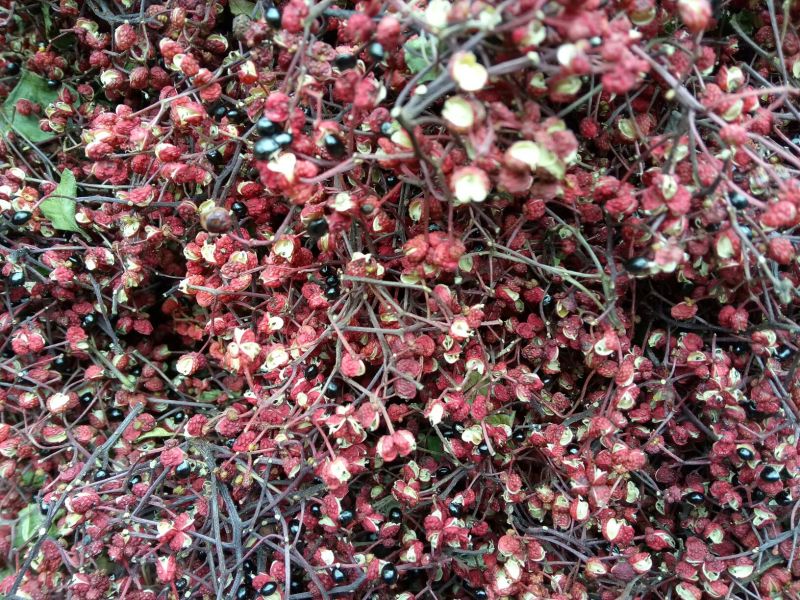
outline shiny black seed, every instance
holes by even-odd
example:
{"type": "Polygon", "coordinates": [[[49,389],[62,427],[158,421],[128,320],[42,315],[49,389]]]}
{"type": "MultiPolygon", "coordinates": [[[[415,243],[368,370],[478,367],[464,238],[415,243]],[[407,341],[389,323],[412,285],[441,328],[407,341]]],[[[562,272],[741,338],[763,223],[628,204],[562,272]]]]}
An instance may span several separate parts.
{"type": "Polygon", "coordinates": [[[767,466],[762,470],[760,474],[760,478],[764,481],[770,483],[780,481],[781,477],[780,472],[771,466],[767,466]]]}
{"type": "Polygon", "coordinates": [[[477,448],[480,455],[485,456],[489,455],[490,451],[487,443],[483,442],[477,448]]]}
{"type": "Polygon", "coordinates": [[[336,268],[335,270],[331,265],[327,264],[324,264],[319,270],[320,274],[323,276],[327,276],[332,274],[336,272],[336,268]]]}
{"type": "Polygon", "coordinates": [[[339,297],[340,293],[339,288],[335,287],[330,287],[325,290],[324,294],[327,300],[334,300],[339,297]]]}
{"type": "Polygon", "coordinates": [[[322,515],[322,510],[321,505],[317,504],[312,504],[310,508],[310,513],[311,511],[312,516],[318,519],[323,516],[322,515]]]}
{"type": "Polygon", "coordinates": [[[298,519],[292,519],[289,523],[289,531],[291,535],[296,536],[299,532],[301,528],[301,525],[298,519]]]}
{"type": "Polygon", "coordinates": [[[24,272],[20,271],[16,271],[10,275],[8,279],[9,285],[13,287],[17,287],[22,286],[25,282],[26,278],[24,272]]]}
{"type": "Polygon", "coordinates": [[[20,72],[20,68],[19,63],[9,62],[5,66],[5,72],[9,75],[15,75],[20,72]]]}
{"type": "Polygon", "coordinates": [[[139,364],[129,369],[129,373],[134,376],[136,377],[140,376],[142,372],[142,368],[139,364]]]}
{"type": "Polygon", "coordinates": [[[46,515],[49,511],[49,506],[45,502],[41,502],[39,506],[41,514],[46,515]]]}
{"type": "Polygon", "coordinates": [[[352,54],[344,53],[345,54],[340,54],[335,57],[334,61],[335,67],[341,71],[348,70],[354,68],[357,64],[357,57],[352,54]]]}
{"type": "Polygon", "coordinates": [[[360,210],[363,214],[368,215],[373,213],[374,211],[374,206],[371,204],[365,204],[361,205],[360,210]]]}
{"type": "Polygon", "coordinates": [[[456,434],[455,430],[451,427],[447,425],[441,425],[439,428],[443,437],[446,439],[452,439],[456,434]]]}
{"type": "Polygon", "coordinates": [[[331,380],[327,385],[324,391],[324,395],[329,398],[338,396],[341,392],[341,386],[339,382],[335,380],[331,380]]]}
{"type": "Polygon", "coordinates": [[[640,257],[635,257],[625,262],[624,265],[625,270],[632,273],[639,273],[643,272],[649,267],[650,261],[646,257],[638,256],[640,257]]]}
{"type": "Polygon", "coordinates": [[[757,406],[755,402],[751,400],[747,400],[742,403],[747,415],[752,418],[756,417],[760,414],[758,410],[757,406]]]}
{"type": "Polygon", "coordinates": [[[742,194],[736,193],[729,198],[730,203],[734,208],[738,210],[746,208],[749,204],[747,197],[742,194]]]}
{"type": "Polygon", "coordinates": [[[28,222],[32,216],[32,212],[28,211],[21,210],[14,213],[11,219],[12,224],[16,226],[21,226],[28,222]]]}
{"type": "Polygon", "coordinates": [[[378,42],[374,42],[369,45],[367,51],[371,58],[376,61],[382,61],[385,57],[385,50],[383,46],[378,42]]]}
{"type": "Polygon", "coordinates": [[[775,496],[776,503],[782,506],[787,506],[793,502],[790,491],[786,489],[784,489],[775,496]]]}
{"type": "Polygon", "coordinates": [[[742,342],[738,342],[733,345],[732,350],[735,355],[740,356],[744,355],[748,349],[748,344],[742,342]]]}
{"type": "Polygon", "coordinates": [[[188,580],[185,578],[180,578],[182,579],[178,579],[175,583],[175,587],[177,591],[182,591],[187,588],[188,584],[188,580]]]}
{"type": "Polygon", "coordinates": [[[326,277],[325,282],[328,287],[332,287],[337,286],[341,283],[337,275],[328,275],[330,276],[326,277]]]}
{"type": "Polygon", "coordinates": [[[272,6],[266,11],[265,18],[267,22],[271,27],[275,29],[280,28],[281,24],[281,13],[276,7],[272,6]]]}
{"type": "Polygon", "coordinates": [[[336,136],[332,134],[328,134],[324,136],[323,141],[327,151],[335,158],[341,158],[345,153],[346,149],[342,141],[336,136]]]}
{"type": "Polygon", "coordinates": [[[521,430],[517,430],[513,433],[512,438],[514,442],[520,443],[524,442],[527,437],[525,431],[521,430]]]}
{"type": "Polygon", "coordinates": [[[83,261],[81,257],[77,254],[73,254],[67,259],[70,265],[70,267],[74,269],[79,268],[83,265],[83,261]]]}
{"type": "Polygon", "coordinates": [[[347,578],[345,574],[342,570],[338,568],[334,568],[331,573],[331,576],[335,584],[339,585],[345,582],[347,578]]]}
{"type": "Polygon", "coordinates": [[[487,600],[488,598],[488,594],[486,590],[482,588],[477,588],[479,589],[475,589],[473,593],[473,597],[477,600],[487,600]]]}
{"type": "Polygon", "coordinates": [[[206,154],[206,158],[214,165],[219,165],[224,162],[224,158],[221,152],[217,149],[210,149],[206,154]]]}
{"type": "Polygon", "coordinates": [[[742,234],[750,240],[753,238],[753,234],[751,228],[748,226],[744,225],[740,225],[739,228],[742,234]]]}
{"type": "Polygon", "coordinates": [[[235,600],[246,600],[252,597],[252,589],[247,585],[240,585],[237,589],[235,596],[235,600]]]}
{"type": "Polygon", "coordinates": [[[190,475],[192,470],[191,465],[186,461],[181,462],[175,469],[175,473],[177,477],[181,478],[185,478],[190,475]]]}
{"type": "Polygon", "coordinates": [[[239,122],[242,118],[242,113],[237,109],[233,108],[226,111],[225,115],[229,121],[234,122],[239,122]]]}
{"type": "Polygon", "coordinates": [[[391,121],[387,121],[383,123],[382,123],[380,127],[380,130],[383,135],[387,136],[391,134],[393,130],[393,125],[391,121]]]}
{"type": "Polygon", "coordinates": [[[688,493],[685,497],[686,501],[692,504],[697,505],[704,503],[705,498],[704,494],[695,491],[688,493]]]}
{"type": "Polygon", "coordinates": [[[399,180],[398,179],[395,175],[388,175],[385,177],[385,181],[387,188],[392,188],[397,184],[399,180]]]}
{"type": "Polygon", "coordinates": [[[751,493],[751,497],[754,502],[759,502],[763,500],[766,496],[765,492],[759,488],[755,488],[757,489],[753,489],[751,493]]]}
{"type": "Polygon", "coordinates": [[[298,578],[292,578],[290,585],[290,593],[294,594],[302,593],[303,585],[302,581],[298,578]]]}
{"type": "Polygon", "coordinates": [[[391,522],[399,523],[401,521],[403,514],[399,507],[393,507],[390,511],[388,517],[391,522]]]}
{"type": "Polygon", "coordinates": [[[269,596],[273,594],[277,591],[277,584],[274,582],[268,582],[260,589],[259,593],[264,596],[269,596]]]}
{"type": "Polygon", "coordinates": [[[446,466],[442,466],[437,469],[435,473],[436,473],[436,476],[441,478],[445,477],[451,473],[451,469],[450,468],[446,466]]]}
{"type": "Polygon", "coordinates": [[[60,355],[54,359],[52,363],[51,363],[54,369],[60,372],[64,372],[68,370],[71,366],[71,362],[65,355],[60,355]]]}
{"type": "Polygon", "coordinates": [[[382,581],[388,584],[392,584],[397,581],[398,576],[398,572],[394,565],[388,564],[382,568],[381,573],[381,577],[382,581]]]}
{"type": "Polygon", "coordinates": [[[749,448],[743,447],[737,448],[737,455],[743,460],[748,461],[753,459],[754,454],[749,448]]]}
{"type": "Polygon", "coordinates": [[[174,414],[172,418],[173,418],[174,423],[180,423],[184,421],[186,416],[184,412],[182,411],[178,411],[178,412],[174,414]]]}
{"type": "Polygon", "coordinates": [[[61,82],[57,80],[49,79],[46,84],[49,89],[54,90],[59,88],[61,84],[61,82]]]}
{"type": "Polygon", "coordinates": [[[94,397],[92,392],[86,392],[80,396],[79,399],[82,404],[86,404],[88,405],[92,401],[94,397]]]}
{"type": "Polygon", "coordinates": [[[107,416],[110,421],[120,421],[124,419],[124,414],[123,410],[117,407],[113,407],[107,410],[107,416]]]}
{"type": "Polygon", "coordinates": [[[88,329],[94,327],[97,323],[97,317],[91,313],[84,316],[82,320],[82,325],[84,329],[88,329]]]}
{"type": "Polygon", "coordinates": [[[435,223],[430,223],[428,227],[428,232],[433,232],[442,231],[442,227],[439,224],[435,223]]]}
{"type": "Polygon", "coordinates": [[[212,110],[212,115],[218,120],[223,118],[227,112],[227,108],[221,104],[216,106],[212,110]]]}
{"type": "Polygon", "coordinates": [[[319,373],[319,367],[315,364],[310,364],[305,368],[304,373],[304,378],[307,380],[311,380],[315,378],[319,373]]]}
{"type": "Polygon", "coordinates": [[[339,515],[338,520],[341,525],[347,525],[354,520],[354,513],[350,510],[345,509],[341,511],[339,515]]]}
{"type": "Polygon", "coordinates": [[[237,201],[232,204],[231,207],[232,212],[240,219],[246,217],[248,214],[248,210],[247,206],[243,203],[237,201]]]}
{"type": "Polygon", "coordinates": [[[463,505],[458,502],[453,501],[448,504],[448,511],[452,517],[460,517],[463,513],[463,505]]]}
{"type": "Polygon", "coordinates": [[[253,148],[253,155],[258,160],[266,160],[274,153],[279,150],[280,147],[274,138],[268,137],[264,137],[256,141],[253,148]]]}
{"type": "Polygon", "coordinates": [[[778,360],[782,361],[786,360],[790,358],[794,355],[795,351],[787,345],[783,344],[777,347],[775,355],[778,360]]]}
{"type": "Polygon", "coordinates": [[[236,440],[233,438],[226,440],[225,445],[227,447],[232,449],[235,444],[236,440]]]}
{"type": "Polygon", "coordinates": [[[142,479],[139,475],[135,475],[129,479],[128,483],[129,487],[132,487],[140,483],[141,483],[142,479]]]}
{"type": "Polygon", "coordinates": [[[94,481],[99,481],[108,478],[108,474],[105,470],[101,469],[100,469],[95,472],[94,477],[94,481]]]}
{"type": "Polygon", "coordinates": [[[259,135],[264,136],[271,136],[275,134],[279,131],[278,125],[266,117],[261,117],[256,123],[256,130],[259,135]]]}
{"type": "Polygon", "coordinates": [[[251,573],[251,574],[256,572],[256,565],[254,561],[250,559],[244,561],[243,566],[245,572],[247,573],[251,573]]]}
{"type": "Polygon", "coordinates": [[[311,221],[307,224],[306,229],[307,233],[312,237],[317,238],[324,236],[328,231],[328,224],[326,218],[318,218],[311,221]]]}
{"type": "Polygon", "coordinates": [[[284,147],[290,145],[293,140],[293,135],[289,132],[280,132],[274,136],[274,140],[280,147],[284,147]]]}

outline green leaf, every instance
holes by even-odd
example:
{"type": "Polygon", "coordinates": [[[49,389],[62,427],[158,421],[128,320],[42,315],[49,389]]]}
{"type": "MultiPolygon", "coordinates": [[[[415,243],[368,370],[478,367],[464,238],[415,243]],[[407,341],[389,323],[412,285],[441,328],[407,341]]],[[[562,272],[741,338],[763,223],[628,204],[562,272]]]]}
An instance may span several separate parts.
{"type": "Polygon", "coordinates": [[[46,2],[42,2],[42,9],[43,19],[45,27],[46,32],[49,33],[52,28],[52,19],[50,11],[50,5],[46,2]]]}
{"type": "Polygon", "coordinates": [[[442,440],[433,432],[431,432],[426,435],[423,447],[427,449],[431,454],[436,455],[440,455],[444,454],[444,450],[442,440]]]}
{"type": "Polygon", "coordinates": [[[39,119],[37,115],[23,116],[16,112],[16,102],[21,99],[26,99],[39,104],[44,108],[58,99],[58,91],[49,89],[45,80],[29,71],[24,71],[19,82],[8,96],[2,106],[0,117],[0,131],[7,133],[13,131],[26,138],[31,142],[37,143],[49,140],[54,137],[54,133],[42,131],[39,126],[39,119]]]}
{"type": "Polygon", "coordinates": [[[141,441],[154,438],[169,437],[173,436],[175,433],[161,427],[157,427],[152,430],[141,435],[135,441],[141,441]]]}
{"type": "Polygon", "coordinates": [[[33,503],[28,505],[19,512],[15,526],[14,545],[15,548],[20,548],[28,542],[37,533],[43,522],[43,517],[37,504],[33,503]]]}
{"type": "MultiPolygon", "coordinates": [[[[416,74],[422,71],[434,61],[436,55],[435,48],[435,40],[418,36],[406,42],[403,47],[405,63],[412,74],[416,74]]],[[[420,83],[430,81],[436,78],[439,72],[438,67],[434,67],[419,79],[420,83]]]]}
{"type": "Polygon", "coordinates": [[[485,420],[487,424],[496,426],[505,425],[513,428],[515,417],[515,413],[511,412],[510,414],[504,414],[500,413],[487,416],[485,420]]]}
{"type": "Polygon", "coordinates": [[[231,13],[235,16],[241,15],[252,16],[255,8],[255,3],[248,0],[230,0],[230,7],[231,13]]]}
{"type": "Polygon", "coordinates": [[[50,196],[41,202],[40,207],[42,212],[51,222],[53,227],[58,230],[78,232],[85,235],[84,231],[79,227],[75,219],[76,205],[75,197],[77,192],[77,186],[74,174],[68,168],[62,172],[60,183],[50,196]]]}

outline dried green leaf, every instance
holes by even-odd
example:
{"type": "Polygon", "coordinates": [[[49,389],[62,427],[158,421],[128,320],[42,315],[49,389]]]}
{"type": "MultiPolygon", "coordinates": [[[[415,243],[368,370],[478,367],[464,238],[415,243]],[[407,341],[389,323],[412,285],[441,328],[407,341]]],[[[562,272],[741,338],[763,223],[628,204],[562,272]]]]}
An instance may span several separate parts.
{"type": "Polygon", "coordinates": [[[44,108],[58,99],[58,91],[49,89],[46,80],[29,71],[23,71],[20,80],[3,103],[0,118],[0,131],[7,134],[12,131],[32,142],[37,143],[49,140],[54,137],[54,133],[42,131],[39,126],[39,119],[38,115],[23,116],[16,111],[16,104],[18,100],[25,99],[39,104],[44,108]]]}

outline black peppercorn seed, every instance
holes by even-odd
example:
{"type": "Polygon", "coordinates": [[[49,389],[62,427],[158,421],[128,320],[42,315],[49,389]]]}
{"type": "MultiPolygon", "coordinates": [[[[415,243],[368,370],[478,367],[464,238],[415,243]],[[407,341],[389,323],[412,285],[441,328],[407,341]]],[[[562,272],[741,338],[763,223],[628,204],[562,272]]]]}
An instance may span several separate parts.
{"type": "Polygon", "coordinates": [[[121,409],[116,407],[111,407],[107,412],[107,416],[109,420],[114,421],[120,421],[124,419],[124,413],[121,409]]]}
{"type": "Polygon", "coordinates": [[[18,63],[12,62],[7,62],[4,68],[6,74],[11,75],[17,75],[20,71],[20,67],[18,63]]]}
{"type": "Polygon", "coordinates": [[[277,584],[274,582],[267,582],[258,592],[263,596],[269,596],[273,594],[277,591],[277,584]]]}
{"type": "Polygon", "coordinates": [[[253,155],[258,160],[267,160],[271,155],[279,150],[280,146],[274,138],[264,137],[256,141],[253,148],[253,155]]]}
{"type": "Polygon", "coordinates": [[[391,522],[399,523],[402,519],[403,514],[400,508],[394,506],[390,511],[388,517],[391,522]]]}
{"type": "Polygon", "coordinates": [[[349,510],[342,510],[339,515],[338,520],[341,525],[346,525],[350,523],[354,520],[354,513],[349,510]]]}
{"type": "Polygon", "coordinates": [[[324,391],[324,395],[329,398],[338,396],[341,392],[341,387],[339,383],[335,380],[331,380],[327,385],[324,391]]]}
{"type": "Polygon", "coordinates": [[[26,278],[24,272],[20,271],[16,271],[10,275],[8,279],[10,287],[18,287],[22,286],[25,282],[26,278]]]}
{"type": "Polygon", "coordinates": [[[341,140],[336,136],[332,134],[328,134],[324,136],[323,141],[326,149],[333,158],[340,158],[344,156],[346,149],[341,140]]]}
{"type": "Polygon", "coordinates": [[[395,566],[391,564],[385,564],[381,571],[381,577],[382,581],[388,584],[392,584],[397,581],[398,576],[398,572],[395,566]]]}
{"type": "Polygon", "coordinates": [[[760,473],[760,477],[764,482],[772,483],[780,481],[781,477],[780,472],[774,468],[770,466],[766,466],[760,473]]]}
{"type": "Polygon", "coordinates": [[[448,511],[452,517],[458,517],[462,515],[463,511],[463,504],[453,501],[448,504],[448,511]]]}
{"type": "Polygon", "coordinates": [[[357,64],[357,57],[352,54],[344,53],[345,54],[340,54],[335,57],[334,62],[335,67],[341,71],[348,70],[354,68],[357,64]]]}
{"type": "Polygon", "coordinates": [[[692,504],[697,505],[701,504],[705,499],[705,495],[699,492],[694,491],[687,494],[685,498],[688,502],[692,504]]]}
{"type": "Polygon", "coordinates": [[[90,313],[84,316],[82,320],[82,325],[84,329],[93,328],[97,323],[97,319],[95,315],[90,313]]]}
{"type": "Polygon", "coordinates": [[[324,294],[327,300],[334,300],[340,296],[340,290],[336,287],[330,287],[325,290],[324,294]]]}
{"type": "Polygon", "coordinates": [[[266,11],[265,18],[267,22],[273,29],[277,29],[281,27],[281,13],[276,7],[272,6],[266,11]]]}
{"type": "Polygon", "coordinates": [[[746,208],[749,204],[747,197],[739,193],[735,193],[729,198],[730,203],[735,209],[740,210],[746,208]]]}
{"type": "Polygon", "coordinates": [[[180,478],[185,478],[190,475],[192,470],[190,464],[186,461],[184,461],[177,466],[176,465],[175,472],[176,476],[180,478]]]}
{"type": "Polygon", "coordinates": [[[264,136],[272,136],[279,132],[279,128],[278,125],[266,117],[261,117],[256,123],[256,130],[259,135],[264,136]]]}
{"type": "Polygon", "coordinates": [[[60,87],[61,83],[60,81],[52,79],[48,79],[46,83],[47,87],[52,90],[58,89],[60,87]]]}
{"type": "Polygon", "coordinates": [[[643,272],[649,267],[650,261],[645,257],[635,257],[625,262],[624,267],[626,271],[633,273],[639,273],[643,272]]]}
{"type": "Polygon", "coordinates": [[[319,367],[315,364],[311,364],[305,368],[304,373],[304,378],[307,380],[311,380],[315,378],[319,373],[319,367]]]}
{"type": "Polygon", "coordinates": [[[345,582],[347,578],[345,574],[342,570],[338,568],[334,568],[331,572],[331,576],[335,584],[339,585],[345,582]]]}
{"type": "Polygon", "coordinates": [[[327,276],[332,274],[336,272],[336,270],[331,266],[327,264],[324,264],[319,270],[320,274],[323,276],[327,276]]]}
{"type": "Polygon", "coordinates": [[[314,219],[307,224],[306,230],[308,234],[312,237],[317,238],[324,236],[328,231],[328,224],[326,218],[318,218],[314,219]]]}
{"type": "Polygon", "coordinates": [[[274,141],[281,147],[287,146],[291,144],[293,140],[293,135],[289,132],[280,132],[273,137],[274,141]]]}
{"type": "Polygon", "coordinates": [[[11,219],[12,224],[16,226],[21,226],[25,224],[30,220],[32,216],[32,212],[23,210],[21,210],[14,213],[11,219]]]}
{"type": "Polygon", "coordinates": [[[239,219],[246,217],[248,214],[248,208],[244,203],[236,201],[231,206],[231,210],[239,219]]]}
{"type": "Polygon", "coordinates": [[[370,44],[367,51],[370,57],[377,62],[382,61],[385,57],[385,50],[382,44],[375,42],[370,44]]]}
{"type": "Polygon", "coordinates": [[[737,455],[743,460],[748,461],[753,459],[754,454],[749,448],[743,447],[737,448],[737,455]]]}

